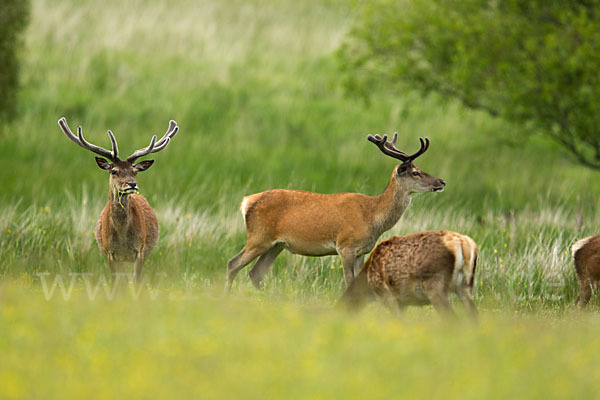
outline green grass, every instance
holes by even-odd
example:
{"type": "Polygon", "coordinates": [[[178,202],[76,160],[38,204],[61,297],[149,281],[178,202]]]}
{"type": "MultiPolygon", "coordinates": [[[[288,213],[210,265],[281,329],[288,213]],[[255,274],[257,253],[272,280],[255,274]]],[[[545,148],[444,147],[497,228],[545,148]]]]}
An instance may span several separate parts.
{"type": "Polygon", "coordinates": [[[27,33],[19,118],[0,132],[0,333],[4,361],[0,366],[0,382],[6,397],[113,397],[116,393],[141,397],[192,395],[207,397],[351,397],[416,396],[475,397],[590,397],[594,386],[597,315],[572,309],[577,287],[569,249],[574,240],[594,233],[599,225],[597,173],[579,166],[558,147],[524,128],[432,98],[422,99],[411,93],[375,94],[370,105],[344,94],[336,52],[351,24],[355,10],[345,1],[135,1],[33,1],[32,22],[27,33]],[[368,133],[389,133],[399,131],[399,147],[412,152],[421,136],[429,136],[432,146],[416,165],[449,182],[444,193],[417,195],[399,223],[382,237],[433,229],[450,229],[472,236],[481,248],[474,297],[483,314],[479,325],[444,324],[430,308],[413,309],[398,319],[376,304],[354,317],[329,310],[345,288],[339,257],[310,258],[281,253],[266,279],[264,292],[255,291],[244,271],[237,278],[231,299],[220,299],[227,260],[242,248],[246,237],[238,205],[244,195],[272,188],[292,188],[325,192],[358,191],[372,195],[383,191],[394,164],[365,139],[368,133]],[[107,128],[115,132],[122,154],[146,145],[152,134],[162,134],[172,118],[182,129],[166,150],[156,155],[156,164],[138,177],[141,190],[157,213],[161,229],[159,244],[146,263],[145,273],[159,298],[88,300],[82,281],[77,281],[72,299],[64,301],[58,292],[46,302],[37,273],[46,272],[69,279],[69,273],[92,273],[94,282],[109,270],[92,236],[96,220],[107,198],[108,178],[94,163],[93,155],[67,141],[56,124],[64,115],[73,129],[81,123],[86,139],[108,147],[107,128]]]}
{"type": "Polygon", "coordinates": [[[3,305],[0,311],[0,323],[3,327],[0,343],[3,359],[0,375],[4,398],[58,397],[63,398],[110,398],[119,397],[152,398],[194,397],[209,398],[408,398],[421,397],[468,398],[589,398],[595,396],[598,377],[597,356],[600,346],[597,333],[600,323],[597,314],[529,315],[486,310],[478,324],[444,322],[434,317],[432,310],[410,311],[399,318],[391,318],[382,307],[374,306],[357,315],[338,313],[324,307],[304,306],[284,301],[243,297],[215,300],[198,290],[169,297],[160,296],[154,301],[144,297],[135,302],[125,297],[111,302],[100,300],[89,302],[82,289],[68,303],[59,298],[47,302],[39,289],[21,287],[12,282],[2,287],[3,305]]]}

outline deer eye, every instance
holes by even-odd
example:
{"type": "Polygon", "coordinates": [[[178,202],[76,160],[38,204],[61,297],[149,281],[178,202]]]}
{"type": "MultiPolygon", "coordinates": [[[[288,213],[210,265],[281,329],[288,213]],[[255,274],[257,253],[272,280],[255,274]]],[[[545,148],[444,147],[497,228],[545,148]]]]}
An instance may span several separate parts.
{"type": "Polygon", "coordinates": [[[420,175],[419,172],[415,171],[413,171],[412,173],[413,177],[414,175],[415,177],[420,175]]]}
{"type": "Polygon", "coordinates": [[[109,172],[113,175],[116,175],[117,173],[117,171],[113,169],[109,172]]]}

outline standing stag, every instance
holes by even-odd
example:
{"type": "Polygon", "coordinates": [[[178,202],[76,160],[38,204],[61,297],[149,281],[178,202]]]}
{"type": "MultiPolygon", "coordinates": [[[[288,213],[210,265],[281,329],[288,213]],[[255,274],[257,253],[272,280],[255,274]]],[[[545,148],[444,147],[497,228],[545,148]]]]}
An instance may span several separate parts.
{"type": "Polygon", "coordinates": [[[97,165],[102,169],[109,171],[109,199],[97,222],[96,229],[96,240],[102,252],[107,256],[111,274],[114,280],[116,273],[122,270],[121,262],[134,262],[133,277],[135,282],[140,280],[145,259],[156,245],[159,235],[159,228],[156,214],[144,197],[138,194],[138,186],[136,180],[136,174],[149,168],[155,161],[147,160],[134,164],[138,158],[157,152],[165,148],[178,131],[177,123],[171,120],[167,131],[161,139],[157,141],[157,135],[153,136],[148,147],[137,150],[124,160],[119,159],[117,142],[112,132],[108,129],[108,134],[112,144],[112,151],[93,145],[83,138],[81,125],[78,128],[76,137],[71,131],[64,117],[57,122],[67,138],[83,148],[91,151],[103,157],[95,157],[97,165]]]}
{"type": "Polygon", "coordinates": [[[383,153],[402,162],[395,167],[386,189],[378,196],[368,196],[358,193],[323,194],[293,190],[270,190],[244,197],[241,208],[247,232],[247,242],[243,249],[227,263],[227,280],[226,289],[230,289],[233,281],[238,272],[256,258],[258,259],[249,274],[254,286],[260,289],[263,277],[279,253],[284,249],[298,255],[313,256],[340,255],[347,285],[354,279],[354,271],[361,268],[364,255],[372,249],[380,235],[395,225],[409,204],[413,193],[442,191],[445,185],[443,180],[432,176],[414,166],[412,162],[429,148],[429,139],[420,139],[421,147],[415,154],[409,155],[395,148],[397,132],[390,143],[386,136],[369,135],[368,140],[376,144],[383,153]]]}
{"type": "Polygon", "coordinates": [[[472,299],[472,293],[477,256],[477,248],[475,242],[470,238],[452,231],[442,230],[417,233],[400,237],[396,236],[380,243],[374,250],[356,278],[348,288],[340,300],[340,304],[351,309],[357,309],[369,300],[376,298],[382,300],[390,309],[403,308],[409,305],[421,305],[432,304],[437,311],[448,314],[454,313],[447,297],[449,292],[455,292],[473,316],[478,313],[472,299]]]}
{"type": "Polygon", "coordinates": [[[591,297],[593,287],[597,287],[600,280],[600,235],[595,235],[577,241],[572,247],[572,254],[574,258],[574,263],[579,283],[579,291],[576,303],[583,307],[588,303],[591,297]]]}

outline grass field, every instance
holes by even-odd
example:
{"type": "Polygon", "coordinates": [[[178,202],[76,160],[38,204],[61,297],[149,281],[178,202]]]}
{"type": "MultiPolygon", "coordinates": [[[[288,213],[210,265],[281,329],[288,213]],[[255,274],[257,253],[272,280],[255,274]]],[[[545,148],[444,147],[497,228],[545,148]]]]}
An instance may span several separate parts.
{"type": "Polygon", "coordinates": [[[573,241],[596,232],[600,225],[598,173],[579,166],[557,146],[526,129],[433,97],[422,99],[411,93],[375,94],[369,104],[345,94],[336,53],[357,12],[349,1],[148,1],[33,1],[33,16],[26,36],[20,109],[18,120],[0,130],[0,309],[1,397],[140,397],[294,397],[298,398],[467,397],[585,398],[593,396],[598,377],[598,301],[585,313],[572,308],[577,286],[569,249],[573,241]],[[399,131],[399,147],[414,152],[420,135],[431,138],[431,148],[416,165],[449,183],[443,193],[417,195],[399,223],[382,237],[431,229],[452,229],[473,237],[481,249],[474,297],[482,313],[479,325],[442,322],[430,308],[412,309],[398,318],[376,304],[353,317],[330,309],[345,287],[339,257],[309,258],[282,253],[267,276],[263,293],[254,290],[244,270],[237,278],[231,298],[221,298],[227,259],[238,253],[246,239],[238,204],[244,195],[272,188],[292,188],[331,193],[353,190],[372,195],[382,192],[395,165],[366,140],[367,133],[388,133],[399,131]],[[181,132],[137,183],[158,214],[162,238],[144,267],[148,285],[137,301],[122,293],[110,302],[101,293],[90,302],[83,277],[90,272],[93,285],[108,269],[93,237],[94,223],[107,198],[108,176],[96,166],[92,155],[67,141],[56,123],[64,115],[73,127],[80,124],[88,140],[108,147],[107,128],[115,132],[122,153],[146,146],[152,134],[162,134],[172,118],[178,122],[181,132]],[[47,302],[39,273],[47,280],[76,277],[69,301],[63,300],[59,287],[47,302]]]}

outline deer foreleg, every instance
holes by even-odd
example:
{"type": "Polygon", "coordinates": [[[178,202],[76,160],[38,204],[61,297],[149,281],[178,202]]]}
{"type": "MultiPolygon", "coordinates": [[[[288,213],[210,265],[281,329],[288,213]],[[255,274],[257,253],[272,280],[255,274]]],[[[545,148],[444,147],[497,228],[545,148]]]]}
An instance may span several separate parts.
{"type": "Polygon", "coordinates": [[[339,254],[342,260],[343,269],[344,271],[344,275],[347,287],[349,287],[353,280],[355,275],[354,270],[355,272],[355,266],[358,262],[359,257],[362,261],[362,256],[357,257],[353,250],[338,250],[338,254],[339,254]]]}
{"type": "Polygon", "coordinates": [[[132,274],[133,276],[133,283],[137,283],[141,282],[142,270],[143,270],[144,262],[145,261],[142,255],[138,254],[134,263],[134,269],[132,274]]]}

